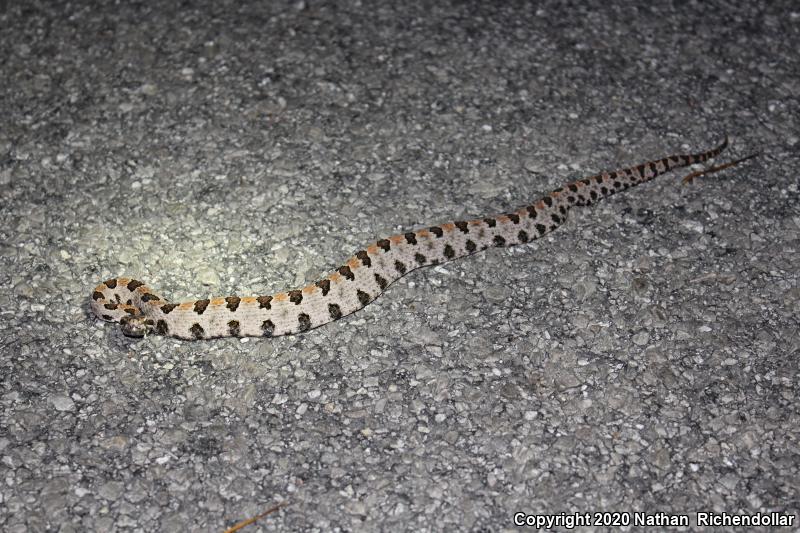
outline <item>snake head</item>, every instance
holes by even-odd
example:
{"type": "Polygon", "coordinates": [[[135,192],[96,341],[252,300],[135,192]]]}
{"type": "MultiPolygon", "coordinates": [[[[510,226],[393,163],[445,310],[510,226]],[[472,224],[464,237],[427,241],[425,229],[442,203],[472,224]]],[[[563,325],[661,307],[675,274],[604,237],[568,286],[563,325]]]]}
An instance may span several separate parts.
{"type": "Polygon", "coordinates": [[[126,316],[120,320],[120,326],[124,335],[130,337],[140,338],[153,331],[155,325],[153,319],[140,315],[136,315],[134,316],[126,316]]]}

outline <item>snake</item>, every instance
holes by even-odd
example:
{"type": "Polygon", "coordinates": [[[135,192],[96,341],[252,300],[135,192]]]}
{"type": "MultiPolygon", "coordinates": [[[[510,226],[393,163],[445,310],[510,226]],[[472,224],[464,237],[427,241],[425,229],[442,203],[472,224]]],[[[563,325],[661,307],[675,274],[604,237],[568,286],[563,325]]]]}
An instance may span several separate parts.
{"type": "Polygon", "coordinates": [[[340,266],[323,277],[303,287],[268,295],[219,297],[176,303],[165,300],[141,281],[125,277],[116,277],[100,283],[91,293],[90,306],[93,314],[101,320],[118,323],[125,337],[142,337],[150,333],[188,340],[249,336],[268,337],[302,333],[340,319],[365,307],[396,281],[416,269],[448,262],[492,248],[526,244],[562,226],[573,207],[589,206],[602,199],[650,180],[675,169],[706,161],[719,155],[728,145],[728,136],[715,148],[692,154],[673,155],[625,168],[579,179],[555,190],[531,204],[510,212],[476,219],[454,221],[381,238],[356,252],[340,266]]]}

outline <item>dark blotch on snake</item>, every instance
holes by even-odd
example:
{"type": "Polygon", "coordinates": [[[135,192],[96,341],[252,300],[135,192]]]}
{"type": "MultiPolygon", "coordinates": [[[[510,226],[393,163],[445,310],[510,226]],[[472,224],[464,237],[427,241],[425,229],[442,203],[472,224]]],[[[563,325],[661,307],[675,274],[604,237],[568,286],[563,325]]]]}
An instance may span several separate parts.
{"type": "Polygon", "coordinates": [[[204,313],[210,302],[207,298],[203,300],[199,300],[194,303],[194,310],[198,315],[202,315],[204,313]]]}
{"type": "Polygon", "coordinates": [[[342,317],[342,314],[340,306],[336,304],[329,304],[328,307],[328,311],[330,316],[332,320],[336,320],[342,317]]]}
{"type": "Polygon", "coordinates": [[[271,308],[271,302],[273,298],[272,296],[260,296],[256,299],[259,303],[259,308],[261,309],[265,309],[270,310],[271,308]]]}
{"type": "Polygon", "coordinates": [[[230,296],[225,298],[226,302],[226,306],[231,312],[235,312],[240,304],[241,300],[239,297],[234,296],[230,296]]]}
{"type": "Polygon", "coordinates": [[[371,265],[371,260],[367,252],[363,250],[356,252],[355,257],[358,258],[365,267],[370,267],[371,265]]]}
{"type": "Polygon", "coordinates": [[[338,269],[338,273],[340,274],[350,281],[354,281],[355,277],[350,267],[345,265],[346,266],[343,266],[338,269]]]}
{"type": "Polygon", "coordinates": [[[195,323],[189,330],[193,337],[198,340],[203,339],[204,335],[204,330],[199,324],[195,323]]]}
{"type": "Polygon", "coordinates": [[[357,290],[357,297],[362,306],[365,306],[370,302],[371,298],[369,294],[361,290],[357,290]]]}
{"type": "Polygon", "coordinates": [[[301,290],[293,290],[288,292],[288,294],[290,301],[296,305],[298,305],[302,302],[303,298],[303,295],[301,290]]]}
{"type": "Polygon", "coordinates": [[[315,282],[316,283],[314,284],[322,290],[322,295],[325,296],[327,295],[330,289],[330,283],[331,283],[329,279],[325,279],[315,282]]]}

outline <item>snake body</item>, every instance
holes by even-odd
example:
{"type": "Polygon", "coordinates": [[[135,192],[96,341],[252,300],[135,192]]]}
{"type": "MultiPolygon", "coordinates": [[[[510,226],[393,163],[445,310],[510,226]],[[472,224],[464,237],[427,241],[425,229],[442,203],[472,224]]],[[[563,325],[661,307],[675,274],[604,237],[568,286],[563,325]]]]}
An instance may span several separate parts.
{"type": "Polygon", "coordinates": [[[433,265],[464,257],[491,247],[523,244],[542,236],[563,224],[571,207],[590,205],[603,198],[650,180],[667,172],[715,157],[728,146],[728,138],[716,148],[695,154],[670,156],[627,168],[580,179],[555,190],[534,203],[508,213],[471,220],[450,222],[381,239],[358,251],[341,266],[326,276],[304,287],[264,296],[232,296],[179,303],[171,303],[153,292],[143,282],[123,277],[110,279],[97,286],[91,295],[91,310],[101,320],[120,323],[124,335],[138,337],[151,333],[186,339],[205,339],[221,337],[274,336],[304,332],[348,315],[366,306],[395,281],[417,268],[433,265]]]}

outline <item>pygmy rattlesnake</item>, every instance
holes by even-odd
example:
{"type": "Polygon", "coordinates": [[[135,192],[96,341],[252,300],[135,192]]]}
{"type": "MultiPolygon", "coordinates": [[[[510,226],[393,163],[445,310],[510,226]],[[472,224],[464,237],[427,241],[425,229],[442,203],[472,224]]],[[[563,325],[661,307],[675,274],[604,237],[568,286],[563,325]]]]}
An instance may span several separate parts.
{"type": "Polygon", "coordinates": [[[274,336],[303,332],[341,318],[362,308],[376,298],[392,283],[414,269],[457,259],[494,246],[509,246],[529,242],[555,229],[565,221],[569,210],[574,206],[585,206],[674,169],[705,161],[718,155],[729,144],[727,139],[716,148],[690,155],[674,155],[624,169],[580,179],[556,190],[530,205],[509,213],[472,220],[450,222],[381,239],[357,252],[332,273],[302,288],[261,296],[231,296],[172,304],[154,293],[142,282],[126,278],[109,279],[96,287],[91,295],[91,308],[95,315],[103,320],[120,323],[124,335],[138,337],[150,332],[185,339],[203,339],[232,336],[274,336]]]}

